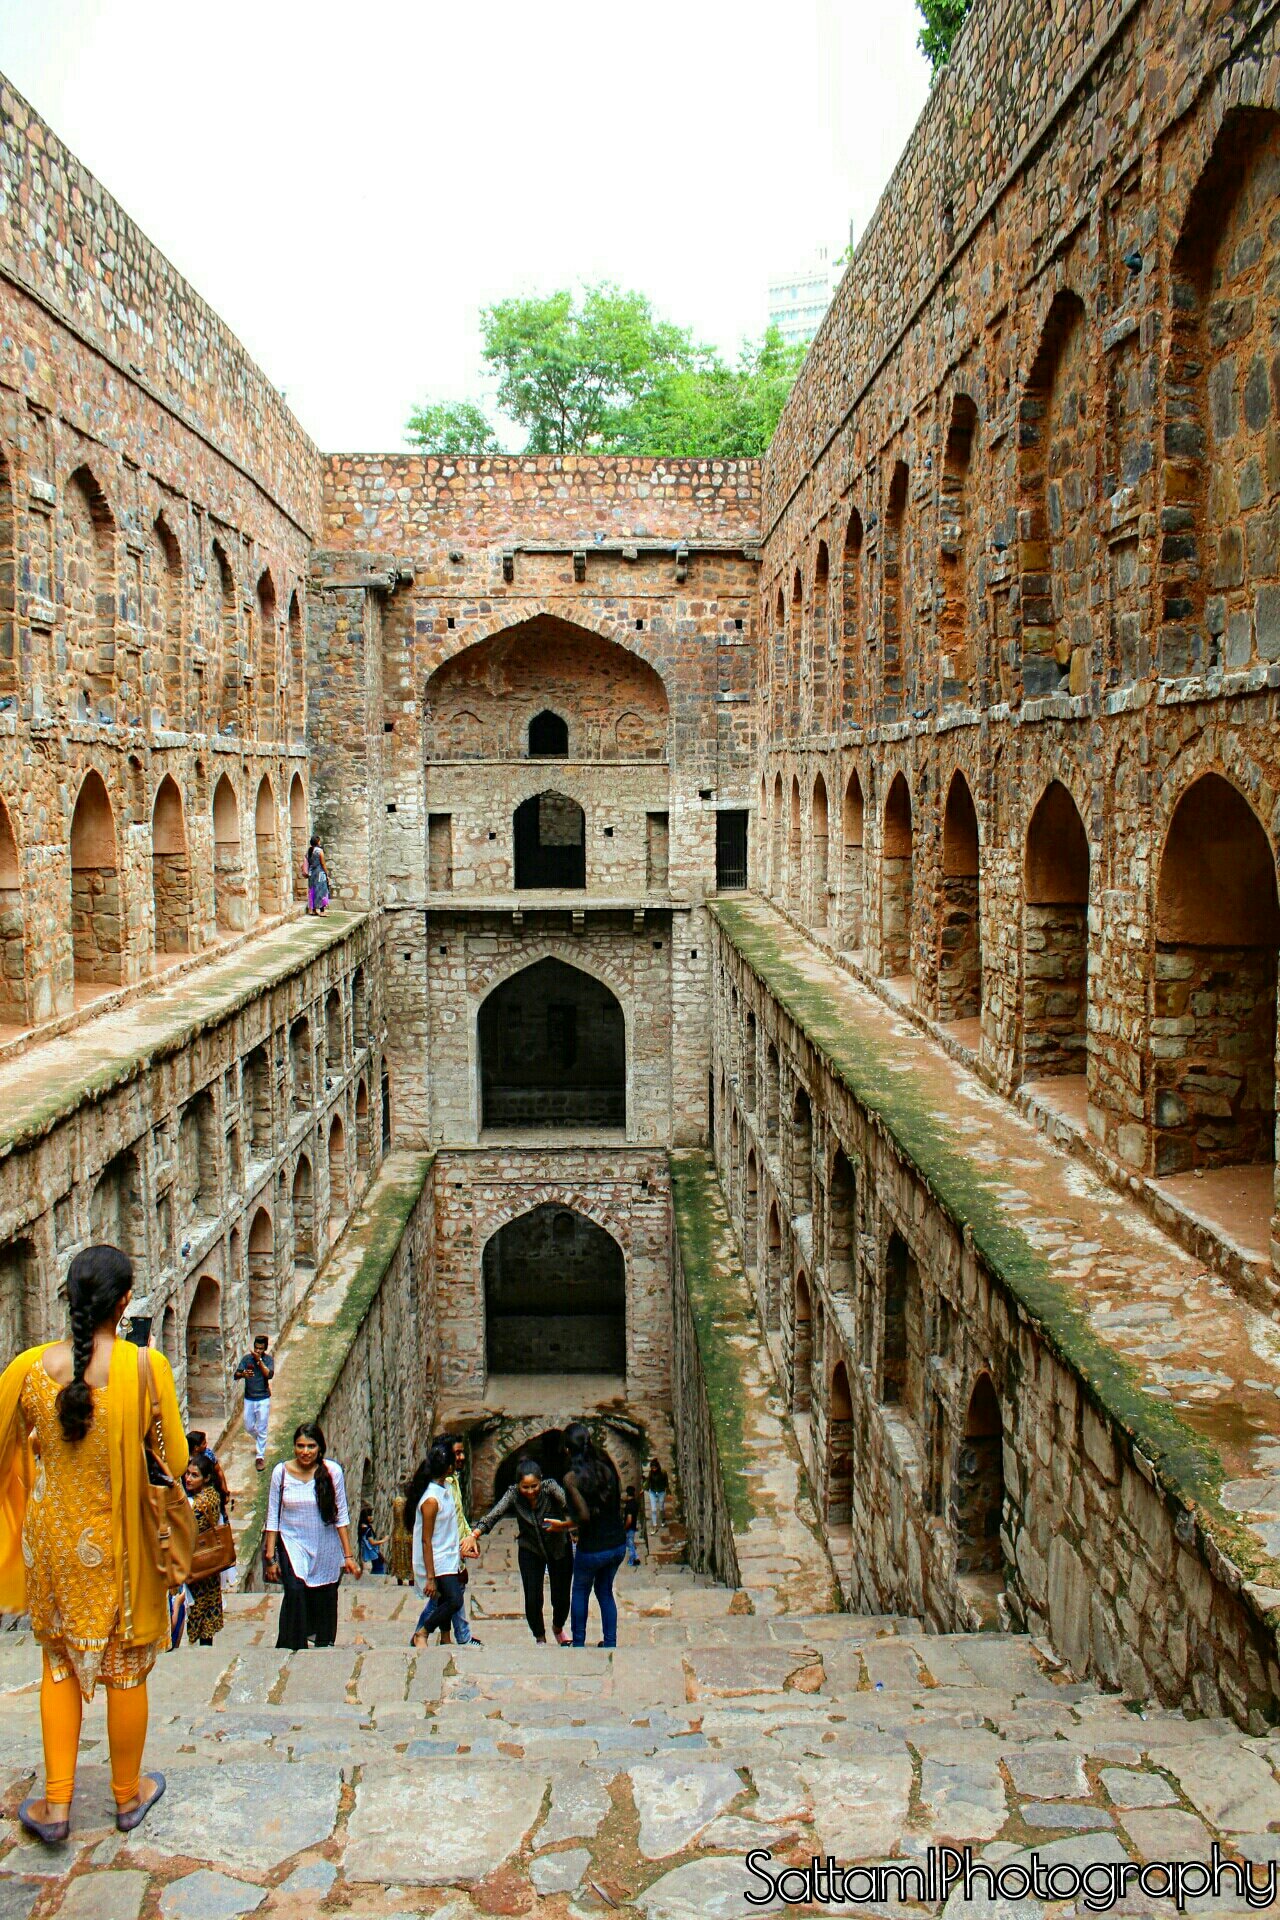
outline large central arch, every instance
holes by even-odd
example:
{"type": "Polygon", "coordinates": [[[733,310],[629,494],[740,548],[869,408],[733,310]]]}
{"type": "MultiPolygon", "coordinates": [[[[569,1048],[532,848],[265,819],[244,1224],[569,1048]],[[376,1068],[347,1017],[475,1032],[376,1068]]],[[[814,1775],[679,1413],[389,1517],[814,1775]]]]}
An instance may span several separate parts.
{"type": "Polygon", "coordinates": [[[501,1227],[486,1244],[482,1258],[485,1299],[486,1362],[489,1373],[626,1375],[626,1278],[623,1251],[611,1234],[576,1210],[547,1202],[501,1227]]]}
{"type": "Polygon", "coordinates": [[[516,973],[493,989],[479,1009],[478,1032],[482,1126],[487,1128],[626,1127],[626,1049],[624,1012],[614,994],[597,977],[549,956],[516,973]]]}

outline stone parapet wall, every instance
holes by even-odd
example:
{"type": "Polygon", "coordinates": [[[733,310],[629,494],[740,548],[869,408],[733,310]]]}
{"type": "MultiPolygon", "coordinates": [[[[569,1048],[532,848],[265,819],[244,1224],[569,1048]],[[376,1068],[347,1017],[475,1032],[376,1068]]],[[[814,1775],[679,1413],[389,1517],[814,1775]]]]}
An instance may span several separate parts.
{"type": "MultiPolygon", "coordinates": [[[[224,450],[303,529],[313,527],[317,504],[318,452],[283,401],[223,322],[135,225],[119,205],[7,80],[0,91],[0,257],[5,275],[58,315],[118,369],[224,450]]],[[[38,358],[42,400],[53,403],[64,375],[46,352],[38,358]]]]}
{"type": "Polygon", "coordinates": [[[328,1259],[330,1243],[382,1161],[382,1067],[385,1039],[379,932],[374,922],[335,918],[280,930],[83,1031],[30,1050],[0,1067],[0,1310],[11,1348],[65,1331],[61,1289],[71,1256],[98,1239],[124,1247],[193,1419],[217,1433],[231,1413],[231,1371],[254,1331],[280,1332],[328,1259]]]}
{"type": "Polygon", "coordinates": [[[683,1488],[688,1559],[695,1569],[736,1587],[742,1584],[735,1539],[736,1528],[750,1525],[751,1507],[747,1485],[739,1396],[741,1389],[726,1342],[734,1314],[734,1271],[724,1260],[726,1249],[717,1243],[714,1203],[714,1173],[705,1155],[690,1153],[673,1158],[672,1365],[671,1401],[677,1464],[683,1488]]]}
{"type": "MultiPolygon", "coordinates": [[[[935,1083],[924,1074],[926,1043],[893,1052],[888,1018],[853,1023],[853,1000],[823,993],[823,969],[811,949],[756,909],[714,908],[716,1158],[762,1323],[776,1330],[781,1385],[798,1427],[839,1577],[850,1606],[916,1614],[940,1632],[997,1624],[1045,1633],[1079,1674],[1202,1712],[1226,1712],[1261,1728],[1280,1711],[1271,1562],[1259,1539],[1221,1505],[1223,1462],[1183,1412],[1144,1392],[1134,1362],[1109,1350],[1057,1278],[1104,1209],[1062,1225],[1065,1266],[1041,1248],[1036,1211],[1058,1216],[1072,1204],[1070,1177],[1006,1142],[1017,1190],[966,1112],[953,1076],[935,1083]]],[[[1153,1251],[1146,1223],[1134,1227],[1131,1262],[1169,1271],[1177,1256],[1153,1251]]]]}

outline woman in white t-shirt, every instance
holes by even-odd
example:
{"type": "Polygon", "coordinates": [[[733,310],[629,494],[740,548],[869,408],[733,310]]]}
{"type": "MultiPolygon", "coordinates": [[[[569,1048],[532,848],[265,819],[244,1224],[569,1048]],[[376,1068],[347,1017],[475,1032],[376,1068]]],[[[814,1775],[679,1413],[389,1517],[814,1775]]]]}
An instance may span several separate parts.
{"type": "Polygon", "coordinates": [[[318,1646],[332,1646],[336,1638],[338,1585],[344,1571],[359,1579],[361,1569],[350,1548],[348,1506],[342,1467],[325,1457],[325,1437],[318,1423],[302,1423],[294,1433],[294,1460],[277,1464],[272,1473],[264,1538],[264,1562],[267,1581],[284,1585],[277,1647],[303,1650],[311,1639],[318,1646]]]}
{"type": "MultiPolygon", "coordinates": [[[[456,1506],[447,1480],[454,1469],[452,1446],[437,1440],[414,1476],[405,1505],[414,1514],[412,1551],[415,1585],[426,1601],[412,1639],[413,1646],[426,1646],[430,1633],[437,1628],[451,1630],[464,1607],[465,1595],[460,1578],[461,1545],[456,1506]]],[[[479,1642],[473,1638],[467,1644],[478,1646],[479,1642]]]]}

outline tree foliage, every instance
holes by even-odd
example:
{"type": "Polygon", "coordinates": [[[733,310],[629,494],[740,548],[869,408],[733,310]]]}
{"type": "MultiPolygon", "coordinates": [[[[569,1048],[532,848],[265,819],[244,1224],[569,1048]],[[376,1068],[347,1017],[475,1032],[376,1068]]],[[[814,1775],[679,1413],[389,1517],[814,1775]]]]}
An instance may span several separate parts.
{"type": "MultiPolygon", "coordinates": [[[[803,356],[803,348],[785,348],[775,330],[744,347],[736,367],[693,339],[691,332],[659,318],[645,296],[606,285],[500,301],[482,311],[484,359],[498,376],[497,403],[502,413],[525,431],[524,451],[533,454],[609,453],[677,457],[748,457],[762,453],[769,443],[803,356]]],[[[495,452],[498,438],[480,406],[466,402],[423,404],[408,419],[406,434],[416,445],[443,454],[495,452]]]]}
{"type": "Polygon", "coordinates": [[[972,0],[917,0],[917,5],[925,23],[918,37],[919,48],[929,60],[935,74],[947,63],[954,42],[968,12],[972,0]]]}
{"type": "Polygon", "coordinates": [[[406,436],[414,443],[431,452],[443,455],[481,455],[499,452],[500,444],[494,429],[481,408],[472,401],[446,403],[426,403],[412,411],[406,426],[406,436]]]}

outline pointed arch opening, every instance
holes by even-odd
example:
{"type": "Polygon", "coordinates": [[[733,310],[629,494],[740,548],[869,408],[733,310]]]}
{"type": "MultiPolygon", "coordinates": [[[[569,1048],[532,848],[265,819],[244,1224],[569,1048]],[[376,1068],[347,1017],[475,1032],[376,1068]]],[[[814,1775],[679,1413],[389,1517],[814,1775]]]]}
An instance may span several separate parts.
{"type": "Polygon", "coordinates": [[[1001,1405],[989,1373],[979,1374],[970,1396],[952,1484],[951,1511],[958,1576],[1002,1574],[1004,1559],[1001,1537],[1004,1501],[1003,1440],[1004,1426],[1001,1405]]]}
{"type": "Polygon", "coordinates": [[[918,1422],[923,1408],[923,1377],[925,1358],[923,1301],[917,1262],[902,1236],[895,1232],[890,1235],[885,1260],[881,1337],[880,1398],[884,1404],[899,1405],[918,1422]]]}
{"type": "Polygon", "coordinates": [[[1092,617],[1089,601],[1093,528],[1089,512],[1095,492],[1094,456],[1087,402],[1089,379],[1087,324],[1083,302],[1066,288],[1058,293],[1050,308],[1021,400],[1018,451],[1019,522],[1028,529],[1021,542],[1021,693],[1030,699],[1064,689],[1083,693],[1088,687],[1092,649],[1092,617]]]}
{"type": "Polygon", "coordinates": [[[815,777],[811,810],[811,923],[817,927],[827,927],[829,914],[829,829],[827,787],[823,777],[820,773],[815,777]]]}
{"type": "Polygon", "coordinates": [[[847,1368],[842,1360],[837,1361],[831,1376],[827,1400],[826,1443],[826,1521],[830,1526],[847,1527],[852,1523],[853,1445],[853,1407],[847,1368]]]}
{"type": "Polygon", "coordinates": [[[154,945],[156,956],[183,954],[189,950],[192,903],[191,892],[191,867],[181,793],[172,775],[166,775],[157,790],[152,817],[152,880],[154,945]]]}
{"type": "Polygon", "coordinates": [[[971,701],[974,691],[974,653],[968,599],[968,540],[969,484],[978,420],[976,405],[968,395],[958,393],[953,401],[942,467],[939,542],[939,582],[941,597],[937,629],[940,654],[941,695],[944,703],[971,701]]]}
{"type": "Polygon", "coordinates": [[[119,879],[114,811],[102,776],[90,769],[82,783],[72,819],[70,838],[72,896],[72,930],[74,977],[77,988],[96,990],[121,983],[124,945],[124,920],[119,879]]]}
{"type": "Polygon", "coordinates": [[[543,709],[530,720],[528,731],[528,757],[533,758],[567,758],[569,753],[569,726],[562,716],[548,709],[543,709]]]}
{"type": "Polygon", "coordinates": [[[222,1289],[217,1279],[207,1273],[199,1279],[187,1319],[187,1387],[189,1419],[215,1433],[220,1431],[226,1419],[226,1376],[225,1347],[222,1325],[222,1289]]]}
{"type": "Polygon", "coordinates": [[[796,1087],[791,1108],[791,1205],[793,1214],[799,1217],[811,1214],[813,1207],[813,1124],[811,1103],[804,1087],[796,1087]]]}
{"type": "Polygon", "coordinates": [[[39,1289],[39,1269],[35,1244],[29,1237],[21,1236],[0,1244],[0,1336],[6,1344],[0,1350],[14,1355],[22,1352],[37,1338],[42,1319],[39,1289]]]}
{"type": "Polygon", "coordinates": [[[289,1041],[291,1106],[294,1113],[308,1113],[315,1102],[315,1069],[314,1050],[310,1019],[301,1015],[289,1028],[289,1041]]]}
{"type": "Polygon", "coordinates": [[[784,802],[782,777],[780,771],[774,778],[771,823],[770,890],[775,899],[781,899],[785,891],[784,851],[784,802]]]}
{"type": "Polygon", "coordinates": [[[555,1127],[617,1129],[626,1125],[626,1033],[623,1009],[613,992],[596,977],[551,956],[521,970],[494,988],[479,1008],[478,1023],[482,1127],[512,1129],[555,1127]]]}
{"type": "Polygon", "coordinates": [[[864,935],[864,796],[858,772],[854,770],[850,774],[845,790],[842,809],[842,947],[849,952],[862,949],[864,935]]]}
{"type": "Polygon", "coordinates": [[[792,1296],[791,1335],[791,1406],[793,1414],[808,1414],[812,1404],[812,1369],[813,1347],[812,1300],[807,1278],[802,1270],[796,1277],[792,1296]]]}
{"type": "Polygon", "coordinates": [[[220,733],[233,735],[239,732],[244,676],[239,644],[234,573],[226,550],[219,540],[212,541],[209,588],[214,604],[213,629],[218,636],[217,703],[217,725],[220,733]]]}
{"type": "Polygon", "coordinates": [[[58,663],[74,689],[77,718],[109,724],[117,720],[115,523],[103,490],[88,466],[81,466],[70,476],[64,494],[62,556],[64,643],[58,663]]]}
{"type": "Polygon", "coordinates": [[[299,1154],[294,1173],[291,1192],[294,1248],[294,1266],[308,1272],[317,1265],[317,1250],[314,1179],[312,1164],[308,1154],[299,1154]]]}
{"type": "Polygon", "coordinates": [[[226,933],[243,931],[248,923],[248,897],[241,835],[239,802],[229,774],[223,773],[217,781],[212,805],[214,870],[213,876],[215,924],[218,931],[226,933]]]}
{"type": "Polygon", "coordinates": [[[882,593],[881,597],[880,718],[890,722],[903,718],[906,712],[908,627],[910,616],[909,467],[901,458],[894,463],[885,505],[881,544],[882,593]]]}
{"type": "Polygon", "coordinates": [[[247,1121],[251,1159],[260,1163],[269,1161],[273,1151],[273,1113],[271,1064],[267,1046],[259,1045],[245,1059],[242,1071],[242,1105],[247,1121]]]}
{"type": "Polygon", "coordinates": [[[578,890],[586,887],[586,839],[584,810],[577,801],[552,789],[523,801],[513,815],[513,847],[514,885],[516,889],[578,890]]]}
{"type": "Polygon", "coordinates": [[[279,914],[283,909],[278,832],[274,792],[270,777],[264,774],[258,786],[255,803],[255,836],[258,872],[258,919],[262,920],[279,914]]]}
{"type": "Polygon", "coordinates": [[[1156,956],[1149,1058],[1154,1100],[1154,1163],[1157,1174],[1253,1165],[1270,1167],[1276,1156],[1277,961],[1280,954],[1280,916],[1275,857],[1263,824],[1238,787],[1211,771],[1186,788],[1173,812],[1159,865],[1156,906],[1156,956]]]}
{"type": "Polygon", "coordinates": [[[278,1330],[274,1224],[268,1209],[261,1205],[255,1212],[250,1226],[248,1242],[249,1328],[251,1339],[259,1334],[266,1334],[273,1339],[278,1330]]]}
{"type": "Polygon", "coordinates": [[[289,788],[290,845],[292,868],[292,891],[295,902],[306,902],[308,887],[306,866],[308,835],[306,794],[301,774],[294,772],[289,788]]]}
{"type": "Polygon", "coordinates": [[[614,1236],[576,1209],[550,1201],[503,1225],[486,1243],[482,1258],[485,1310],[487,1368],[490,1374],[517,1374],[625,1376],[627,1364],[626,1271],[623,1250],[614,1236]]]}
{"type": "Polygon", "coordinates": [[[288,675],[287,698],[289,718],[289,736],[291,744],[296,747],[305,745],[307,708],[305,635],[302,609],[299,595],[296,589],[291,595],[288,613],[288,675]]]}
{"type": "Polygon", "coordinates": [[[837,1147],[832,1162],[828,1191],[828,1222],[826,1260],[828,1282],[833,1296],[851,1303],[854,1297],[856,1266],[857,1231],[857,1185],[853,1165],[841,1147],[837,1147]]]}
{"type": "Polygon", "coordinates": [[[782,1273],[783,1255],[781,1223],[776,1202],[770,1200],[767,1218],[764,1277],[764,1315],[766,1331],[777,1332],[781,1326],[782,1273]]]}
{"type": "Polygon", "coordinates": [[[129,1148],[116,1154],[103,1170],[94,1187],[90,1205],[92,1243],[113,1245],[134,1260],[141,1260],[145,1253],[145,1223],[140,1165],[137,1153],[129,1148]]]}
{"type": "Polygon", "coordinates": [[[163,512],[153,522],[149,544],[151,646],[148,673],[150,717],[153,728],[177,728],[183,725],[184,706],[183,609],[183,572],[181,552],[177,539],[163,512]]]}
{"type": "Polygon", "coordinates": [[[366,1082],[362,1078],[357,1084],[355,1100],[356,1160],[358,1182],[361,1188],[366,1184],[371,1168],[371,1142],[369,1097],[366,1082]]]}
{"type": "Polygon", "coordinates": [[[1068,789],[1056,779],[1049,784],[1034,810],[1027,831],[1024,874],[1023,991],[1023,1058],[1025,1079],[1084,1077],[1088,1071],[1088,907],[1090,883],[1090,850],[1084,822],[1068,789]]]}
{"type": "Polygon", "coordinates": [[[813,731],[821,735],[827,734],[830,723],[828,696],[828,657],[830,641],[828,608],[830,568],[829,552],[826,540],[820,540],[817,548],[811,609],[810,650],[811,654],[810,689],[812,724],[813,731]]]}
{"type": "Polygon", "coordinates": [[[329,1233],[331,1241],[337,1238],[349,1210],[348,1187],[346,1161],[346,1134],[341,1116],[335,1113],[329,1125],[327,1149],[329,1176],[329,1233]]]}
{"type": "MultiPolygon", "coordinates": [[[[939,1020],[949,1024],[970,1026],[980,1020],[982,1001],[982,969],[979,830],[972,794],[964,773],[957,769],[952,776],[944,809],[940,911],[938,915],[936,969],[939,1020]]],[[[976,1044],[979,1036],[975,1029],[968,1037],[976,1044]]]]}
{"type": "Polygon", "coordinates": [[[23,1026],[27,1019],[25,918],[18,847],[10,816],[4,801],[0,797],[0,1026],[23,1026]]]}
{"type": "Polygon", "coordinates": [[[886,798],[883,821],[881,869],[881,973],[888,977],[910,983],[912,968],[913,893],[913,821],[910,791],[901,771],[894,778],[886,798]]]}
{"type": "Polygon", "coordinates": [[[0,713],[16,712],[21,696],[21,668],[17,621],[17,526],[11,465],[4,452],[0,449],[0,713]]]}
{"type": "Polygon", "coordinates": [[[856,724],[860,711],[862,686],[864,637],[862,589],[863,523],[858,507],[853,507],[850,513],[845,535],[842,562],[842,642],[840,676],[840,723],[844,729],[856,724]]]}
{"type": "Polygon", "coordinates": [[[277,594],[270,570],[264,570],[258,579],[255,596],[255,696],[257,737],[264,743],[274,742],[279,735],[277,649],[277,594]]]}
{"type": "Polygon", "coordinates": [[[801,793],[798,778],[793,776],[791,784],[788,835],[787,900],[793,911],[801,912],[803,900],[803,850],[801,793]]]}

